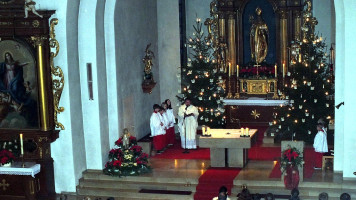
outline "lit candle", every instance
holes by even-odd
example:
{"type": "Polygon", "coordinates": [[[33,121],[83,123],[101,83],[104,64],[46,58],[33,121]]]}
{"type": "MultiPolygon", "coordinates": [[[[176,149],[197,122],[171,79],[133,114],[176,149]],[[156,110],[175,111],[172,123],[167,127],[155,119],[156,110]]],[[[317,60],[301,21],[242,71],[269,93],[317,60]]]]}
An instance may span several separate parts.
{"type": "Polygon", "coordinates": [[[202,135],[205,135],[205,131],[206,129],[204,125],[202,128],[202,135]]]}
{"type": "Polygon", "coordinates": [[[231,75],[231,69],[232,71],[231,67],[231,63],[229,63],[229,68],[228,69],[229,73],[228,74],[230,78],[231,75]]]}
{"type": "Polygon", "coordinates": [[[283,62],[283,78],[285,78],[285,64],[283,62]]]}
{"type": "Polygon", "coordinates": [[[302,57],[300,53],[299,55],[299,60],[298,60],[300,64],[302,61],[302,57]]]}
{"type": "Polygon", "coordinates": [[[20,140],[21,150],[21,155],[25,154],[24,153],[23,146],[23,135],[21,132],[20,136],[20,140]]]}
{"type": "Polygon", "coordinates": [[[277,78],[277,65],[275,63],[275,78],[277,78]]]}
{"type": "Polygon", "coordinates": [[[249,128],[246,128],[246,136],[249,136],[249,128]]]}
{"type": "Polygon", "coordinates": [[[241,136],[244,136],[244,128],[241,128],[241,136]]]}
{"type": "Polygon", "coordinates": [[[210,127],[207,127],[207,135],[210,135],[210,127]]]}
{"type": "Polygon", "coordinates": [[[237,70],[237,78],[239,78],[239,65],[236,66],[237,70]]]}

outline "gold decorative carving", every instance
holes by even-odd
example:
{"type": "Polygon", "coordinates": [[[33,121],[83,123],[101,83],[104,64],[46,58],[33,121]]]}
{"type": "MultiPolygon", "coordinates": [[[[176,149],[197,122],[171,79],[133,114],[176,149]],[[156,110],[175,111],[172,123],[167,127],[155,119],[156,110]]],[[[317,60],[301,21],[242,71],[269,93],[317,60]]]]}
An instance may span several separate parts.
{"type": "Polygon", "coordinates": [[[0,22],[1,27],[2,26],[11,25],[14,23],[10,22],[0,22]]]}
{"type": "Polygon", "coordinates": [[[53,92],[54,102],[53,100],[54,108],[54,117],[55,127],[60,129],[63,130],[65,129],[62,123],[58,122],[58,114],[64,111],[64,107],[60,107],[59,104],[62,93],[64,86],[64,75],[62,70],[59,66],[55,66],[54,63],[54,58],[58,55],[60,47],[58,42],[55,37],[55,27],[58,23],[58,19],[55,18],[50,21],[50,37],[49,44],[51,49],[55,49],[55,51],[50,53],[50,61],[52,78],[53,86],[53,92]]]}
{"type": "Polygon", "coordinates": [[[258,113],[256,109],[252,111],[251,114],[254,118],[255,119],[259,118],[260,117],[260,113],[258,113]]]}
{"type": "Polygon", "coordinates": [[[3,4],[4,5],[13,3],[15,0],[10,0],[8,1],[0,1],[0,4],[3,4]]]}
{"type": "Polygon", "coordinates": [[[2,187],[2,190],[5,191],[8,189],[6,188],[10,186],[10,185],[8,182],[7,184],[5,179],[2,179],[2,182],[0,183],[0,187],[2,187]]]}
{"type": "Polygon", "coordinates": [[[39,155],[42,160],[43,157],[43,151],[42,147],[38,147],[39,151],[39,155]]]}
{"type": "Polygon", "coordinates": [[[47,137],[39,137],[38,141],[40,142],[45,141],[46,141],[47,143],[48,139],[47,137]]]}
{"type": "Polygon", "coordinates": [[[33,180],[29,182],[29,187],[30,193],[31,195],[35,194],[35,190],[34,181],[33,180]]]}
{"type": "Polygon", "coordinates": [[[240,92],[242,93],[258,95],[265,95],[269,93],[276,93],[277,87],[277,80],[275,79],[255,79],[257,80],[251,79],[240,79],[240,85],[243,87],[240,87],[240,92]]]}
{"type": "Polygon", "coordinates": [[[39,27],[40,23],[38,20],[35,20],[32,22],[32,26],[36,28],[39,27]]]}

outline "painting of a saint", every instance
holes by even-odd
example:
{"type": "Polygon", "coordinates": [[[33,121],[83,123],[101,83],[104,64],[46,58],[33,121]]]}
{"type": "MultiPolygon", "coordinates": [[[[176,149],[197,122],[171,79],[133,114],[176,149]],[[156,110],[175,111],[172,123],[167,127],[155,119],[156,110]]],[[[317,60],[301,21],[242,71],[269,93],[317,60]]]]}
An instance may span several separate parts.
{"type": "Polygon", "coordinates": [[[0,43],[0,55],[3,55],[3,60],[0,60],[0,128],[13,128],[17,129],[32,128],[39,128],[38,119],[38,112],[36,84],[37,85],[35,66],[35,60],[30,50],[24,44],[11,40],[6,40],[1,42],[0,43]]]}

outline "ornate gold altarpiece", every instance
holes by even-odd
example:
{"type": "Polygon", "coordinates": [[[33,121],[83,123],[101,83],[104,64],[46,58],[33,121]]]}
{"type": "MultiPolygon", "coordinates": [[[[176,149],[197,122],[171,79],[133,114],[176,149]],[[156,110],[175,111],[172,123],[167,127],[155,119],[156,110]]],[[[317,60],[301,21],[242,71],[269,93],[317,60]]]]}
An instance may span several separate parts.
{"type": "Polygon", "coordinates": [[[273,63],[269,63],[278,66],[277,75],[273,77],[266,78],[263,82],[260,78],[248,78],[248,80],[239,80],[239,76],[236,75],[237,71],[236,65],[243,66],[244,49],[250,44],[244,44],[243,33],[243,23],[242,19],[245,7],[253,0],[216,0],[211,2],[211,12],[217,16],[217,26],[219,46],[226,47],[223,50],[226,57],[222,62],[219,62],[220,65],[226,72],[229,71],[228,63],[231,63],[231,76],[227,76],[226,79],[227,98],[229,99],[236,98],[234,99],[240,98],[240,94],[245,94],[248,96],[272,94],[274,98],[280,98],[277,93],[278,89],[282,88],[282,80],[287,72],[288,70],[288,47],[291,41],[296,40],[300,40],[302,36],[301,30],[302,22],[302,12],[304,5],[303,0],[266,0],[261,3],[270,4],[273,8],[273,10],[275,17],[276,28],[275,33],[277,34],[271,37],[275,37],[275,44],[276,48],[274,53],[276,58],[273,63]],[[262,88],[262,91],[257,91],[251,88],[262,88]],[[247,84],[244,90],[243,83],[247,84]],[[271,82],[274,87],[272,91],[271,82]]]}

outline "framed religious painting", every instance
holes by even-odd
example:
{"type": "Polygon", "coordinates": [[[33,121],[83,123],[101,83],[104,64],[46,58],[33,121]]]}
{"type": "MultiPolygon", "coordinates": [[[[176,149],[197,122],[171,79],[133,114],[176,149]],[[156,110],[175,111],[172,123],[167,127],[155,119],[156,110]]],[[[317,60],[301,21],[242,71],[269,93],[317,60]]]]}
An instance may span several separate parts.
{"type": "Polygon", "coordinates": [[[39,118],[38,83],[37,81],[36,58],[34,50],[26,43],[19,40],[11,39],[13,40],[4,40],[0,41],[0,121],[0,129],[40,129],[39,118]]]}

